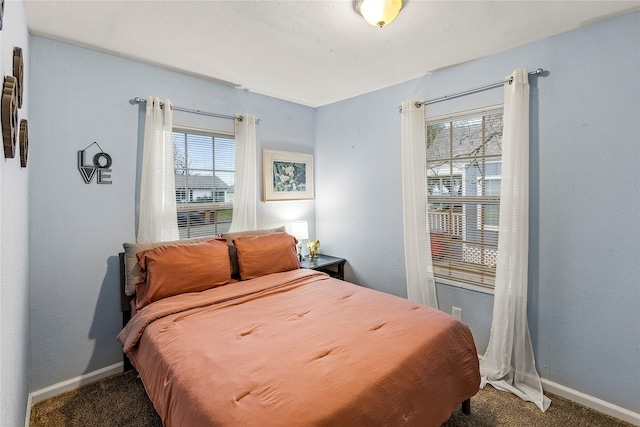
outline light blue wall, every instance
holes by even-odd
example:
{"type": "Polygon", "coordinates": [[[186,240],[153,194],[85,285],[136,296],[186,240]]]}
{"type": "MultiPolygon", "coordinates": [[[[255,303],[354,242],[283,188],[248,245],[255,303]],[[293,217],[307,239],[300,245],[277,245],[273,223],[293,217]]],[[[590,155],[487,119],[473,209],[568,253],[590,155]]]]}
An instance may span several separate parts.
{"type": "MultiPolygon", "coordinates": [[[[29,292],[28,227],[29,175],[32,168],[31,164],[26,168],[20,167],[20,151],[17,146],[15,158],[6,159],[2,150],[0,150],[0,426],[16,426],[24,424],[29,382],[29,292]]],[[[30,66],[29,61],[30,56],[29,41],[23,1],[4,2],[3,28],[0,32],[0,65],[3,76],[13,75],[13,46],[22,48],[24,71],[23,107],[18,110],[18,120],[27,119],[31,127],[31,120],[29,116],[29,101],[31,89],[29,79],[30,66]]]]}
{"type": "MultiPolygon", "coordinates": [[[[406,296],[401,217],[401,189],[400,116],[397,107],[406,99],[430,99],[499,80],[518,67],[549,69],[549,76],[531,79],[530,200],[529,324],[541,377],[630,410],[640,412],[640,156],[640,85],[636,76],[640,67],[640,13],[634,13],[432,74],[428,76],[317,109],[316,118],[317,196],[316,203],[316,228],[324,252],[347,258],[346,279],[397,295],[406,296]]],[[[481,353],[486,349],[490,329],[493,296],[438,284],[441,308],[449,313],[452,305],[463,308],[463,318],[471,327],[481,353]]],[[[502,89],[495,89],[426,107],[428,116],[502,103],[502,89]]]]}
{"type": "MultiPolygon", "coordinates": [[[[122,251],[122,242],[135,241],[136,167],[138,161],[140,107],[129,104],[131,98],[153,95],[171,99],[174,105],[225,114],[250,113],[263,120],[257,129],[259,175],[262,147],[313,153],[314,137],[314,109],[228,87],[223,85],[39,37],[31,37],[32,60],[31,93],[32,97],[31,168],[30,226],[31,338],[31,390],[36,390],[122,361],[121,348],[115,338],[121,326],[117,253],[122,251]],[[110,185],[85,184],[77,170],[76,153],[96,141],[113,159],[110,185]]],[[[308,219],[313,227],[315,208],[313,201],[258,204],[258,227],[286,225],[297,219],[308,219]]],[[[232,129],[232,122],[176,113],[174,124],[232,129]]]]}

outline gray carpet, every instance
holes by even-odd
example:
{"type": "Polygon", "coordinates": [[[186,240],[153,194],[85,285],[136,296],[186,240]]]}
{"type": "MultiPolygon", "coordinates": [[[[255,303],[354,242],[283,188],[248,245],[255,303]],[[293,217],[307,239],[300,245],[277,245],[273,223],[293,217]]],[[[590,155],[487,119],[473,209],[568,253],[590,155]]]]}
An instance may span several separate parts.
{"type": "MultiPolygon", "coordinates": [[[[122,374],[113,376],[52,398],[34,405],[31,412],[30,427],[75,426],[105,426],[158,427],[162,425],[160,420],[146,394],[141,382],[133,370],[122,374]]],[[[535,427],[539,426],[578,427],[633,427],[631,425],[554,395],[548,394],[552,401],[551,407],[543,414],[533,403],[523,401],[508,393],[498,391],[488,386],[473,397],[471,415],[464,415],[458,407],[443,427],[485,427],[494,426],[535,427]]]]}

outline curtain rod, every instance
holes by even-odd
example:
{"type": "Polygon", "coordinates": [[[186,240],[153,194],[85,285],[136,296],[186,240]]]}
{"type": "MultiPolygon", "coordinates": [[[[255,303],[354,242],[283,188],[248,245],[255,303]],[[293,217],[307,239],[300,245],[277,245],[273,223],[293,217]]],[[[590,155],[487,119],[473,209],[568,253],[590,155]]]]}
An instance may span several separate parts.
{"type": "MultiPolygon", "coordinates": [[[[208,112],[200,110],[188,109],[189,108],[179,107],[174,105],[173,108],[175,111],[179,111],[194,114],[202,115],[219,118],[226,119],[235,120],[236,116],[227,115],[216,113],[208,112]]],[[[132,105],[139,104],[146,104],[146,100],[139,97],[136,97],[129,101],[132,105]]],[[[261,123],[261,119],[256,119],[255,121],[256,125],[261,123]]],[[[161,102],[161,106],[165,105],[161,102]]],[[[243,120],[240,117],[239,120],[243,120]]]]}
{"type": "MultiPolygon", "coordinates": [[[[509,78],[489,84],[477,87],[463,91],[452,94],[446,95],[436,98],[422,102],[416,102],[415,107],[419,108],[423,105],[428,105],[447,100],[452,99],[474,93],[486,90],[504,85],[504,83],[508,81],[512,81],[512,78],[509,78]]],[[[534,71],[528,72],[528,76],[538,76],[543,74],[544,70],[542,68],[538,68],[534,71]]],[[[402,107],[398,106],[399,112],[402,112],[402,107]]]]}

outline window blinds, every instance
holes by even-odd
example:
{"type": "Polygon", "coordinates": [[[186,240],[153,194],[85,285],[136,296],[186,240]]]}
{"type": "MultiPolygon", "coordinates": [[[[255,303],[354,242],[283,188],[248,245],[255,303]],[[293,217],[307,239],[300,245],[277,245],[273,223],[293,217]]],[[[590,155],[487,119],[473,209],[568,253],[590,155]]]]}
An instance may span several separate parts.
{"type": "Polygon", "coordinates": [[[427,215],[429,226],[435,278],[493,288],[496,267],[500,194],[502,139],[502,105],[458,114],[427,119],[426,128],[427,193],[429,202],[427,215]]]}
{"type": "Polygon", "coordinates": [[[232,217],[232,207],[235,179],[235,141],[231,136],[187,129],[174,128],[173,135],[177,209],[180,238],[211,236],[228,231],[232,217]]]}

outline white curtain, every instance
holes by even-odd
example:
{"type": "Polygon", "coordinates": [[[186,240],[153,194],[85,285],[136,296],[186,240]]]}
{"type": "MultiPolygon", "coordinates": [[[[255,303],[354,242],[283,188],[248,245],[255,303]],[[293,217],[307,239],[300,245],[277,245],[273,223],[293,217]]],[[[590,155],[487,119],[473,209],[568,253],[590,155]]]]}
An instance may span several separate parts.
{"type": "Polygon", "coordinates": [[[257,159],[256,144],[255,119],[254,115],[238,115],[235,120],[236,163],[235,178],[235,188],[233,204],[233,212],[232,221],[229,232],[252,230],[257,229],[257,217],[256,213],[257,195],[256,181],[257,173],[256,163],[257,159]]]}
{"type": "Polygon", "coordinates": [[[504,116],[500,213],[497,263],[493,315],[490,338],[487,350],[480,364],[482,380],[481,389],[488,383],[498,389],[511,392],[524,400],[533,402],[544,412],[550,404],[550,400],[544,396],[540,379],[536,370],[533,350],[527,322],[528,241],[529,227],[529,95],[528,73],[526,69],[517,69],[508,77],[504,87],[504,116]]]}
{"type": "Polygon", "coordinates": [[[438,307],[431,254],[430,239],[427,218],[426,159],[425,134],[425,108],[423,102],[412,100],[403,102],[402,107],[402,184],[403,206],[403,225],[406,275],[407,279],[407,296],[409,300],[436,308],[438,307]]]}
{"type": "Polygon", "coordinates": [[[172,139],[172,106],[169,100],[160,101],[158,97],[147,97],[140,192],[140,201],[137,242],[167,241],[179,239],[176,205],[173,146],[172,139]]]}

